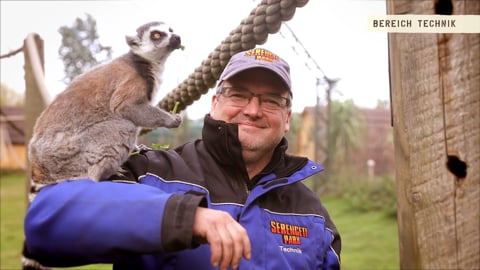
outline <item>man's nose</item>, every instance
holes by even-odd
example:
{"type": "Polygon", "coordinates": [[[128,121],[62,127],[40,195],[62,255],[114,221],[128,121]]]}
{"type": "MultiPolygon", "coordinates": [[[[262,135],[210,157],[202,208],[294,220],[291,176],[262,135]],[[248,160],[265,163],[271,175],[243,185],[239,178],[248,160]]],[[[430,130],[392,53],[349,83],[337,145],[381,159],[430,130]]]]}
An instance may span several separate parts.
{"type": "Polygon", "coordinates": [[[261,112],[261,105],[260,98],[256,96],[254,96],[250,99],[249,103],[244,107],[243,113],[247,115],[251,115],[258,116],[261,112]]]}

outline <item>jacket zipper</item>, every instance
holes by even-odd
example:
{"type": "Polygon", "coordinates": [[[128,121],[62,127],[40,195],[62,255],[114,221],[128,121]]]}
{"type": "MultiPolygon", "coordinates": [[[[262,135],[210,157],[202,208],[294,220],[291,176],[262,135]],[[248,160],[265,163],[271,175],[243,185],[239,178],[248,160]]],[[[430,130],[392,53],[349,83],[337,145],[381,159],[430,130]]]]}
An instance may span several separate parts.
{"type": "Polygon", "coordinates": [[[248,197],[250,193],[250,191],[246,182],[244,180],[243,184],[246,192],[247,197],[246,195],[245,201],[246,203],[246,200],[248,197]]]}

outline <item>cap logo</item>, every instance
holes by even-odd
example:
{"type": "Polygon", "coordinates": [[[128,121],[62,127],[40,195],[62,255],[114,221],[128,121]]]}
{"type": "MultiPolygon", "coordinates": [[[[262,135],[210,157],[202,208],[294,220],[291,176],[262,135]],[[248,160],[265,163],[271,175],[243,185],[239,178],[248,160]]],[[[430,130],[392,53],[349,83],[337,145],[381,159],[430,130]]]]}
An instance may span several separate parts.
{"type": "Polygon", "coordinates": [[[269,62],[278,61],[280,57],[271,52],[267,50],[260,48],[257,49],[253,49],[246,52],[245,51],[245,56],[251,57],[255,57],[255,60],[269,62]]]}

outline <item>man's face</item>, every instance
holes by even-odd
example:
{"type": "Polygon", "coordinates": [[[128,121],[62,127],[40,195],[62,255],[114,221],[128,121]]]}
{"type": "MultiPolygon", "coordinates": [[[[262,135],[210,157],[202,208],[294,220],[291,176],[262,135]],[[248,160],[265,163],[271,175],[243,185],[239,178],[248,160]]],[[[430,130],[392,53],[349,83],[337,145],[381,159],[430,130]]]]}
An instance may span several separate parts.
{"type": "MultiPolygon", "coordinates": [[[[215,119],[238,124],[239,139],[242,145],[243,151],[261,154],[272,153],[274,149],[288,130],[290,126],[291,111],[289,107],[285,107],[274,110],[266,110],[260,103],[259,96],[252,97],[249,103],[243,106],[236,106],[224,95],[220,94],[213,97],[210,115],[215,119]]],[[[285,98],[289,98],[288,90],[279,77],[272,72],[262,68],[254,68],[242,72],[222,83],[222,87],[237,87],[245,89],[254,94],[272,94],[279,95],[285,98]]]]}

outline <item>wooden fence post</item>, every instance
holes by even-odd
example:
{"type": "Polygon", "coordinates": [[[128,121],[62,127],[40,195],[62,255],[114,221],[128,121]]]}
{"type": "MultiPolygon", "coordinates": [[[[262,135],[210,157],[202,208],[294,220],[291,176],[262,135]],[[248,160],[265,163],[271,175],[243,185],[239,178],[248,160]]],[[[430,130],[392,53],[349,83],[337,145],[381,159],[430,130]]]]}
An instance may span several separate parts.
{"type": "MultiPolygon", "coordinates": [[[[396,173],[398,201],[398,217],[401,269],[480,269],[480,34],[415,34],[389,33],[389,59],[395,147],[396,173]],[[454,155],[467,164],[467,175],[463,179],[455,177],[446,167],[447,155],[454,155]]],[[[435,14],[435,4],[442,1],[396,1],[387,1],[387,14],[435,14]]],[[[480,14],[480,1],[452,1],[454,15],[469,14],[480,14]]]]}
{"type": "MultiPolygon", "coordinates": [[[[25,142],[27,147],[33,132],[34,125],[37,118],[50,102],[50,97],[44,83],[44,52],[43,41],[38,34],[32,33],[25,38],[23,48],[25,63],[25,84],[26,88],[25,101],[25,142]]],[[[27,158],[26,181],[27,206],[29,202],[28,195],[30,188],[30,182],[31,166],[28,158],[27,158]]]]}

